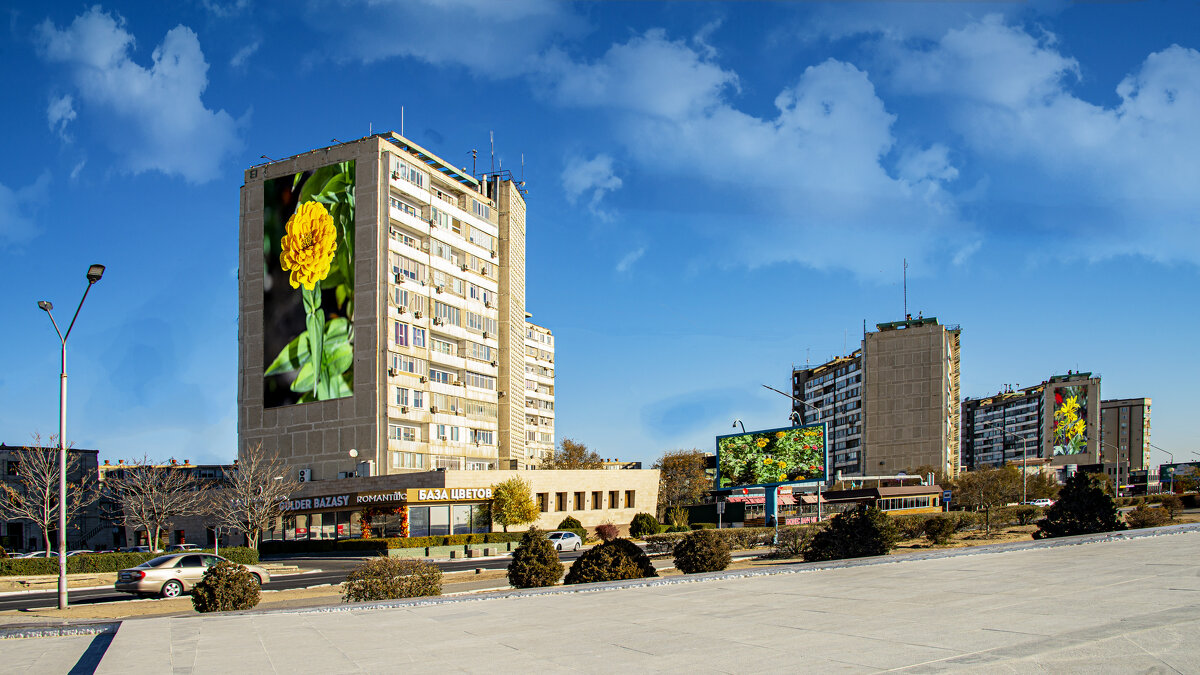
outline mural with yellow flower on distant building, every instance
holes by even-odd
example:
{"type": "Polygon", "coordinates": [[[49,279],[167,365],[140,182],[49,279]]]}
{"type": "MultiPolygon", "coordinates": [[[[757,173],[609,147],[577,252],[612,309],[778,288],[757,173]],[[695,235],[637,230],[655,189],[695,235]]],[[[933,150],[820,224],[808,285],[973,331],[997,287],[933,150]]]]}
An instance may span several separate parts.
{"type": "Polygon", "coordinates": [[[1063,387],[1055,392],[1055,409],[1053,415],[1054,437],[1053,456],[1070,455],[1086,453],[1087,449],[1086,419],[1087,415],[1087,395],[1085,387],[1063,387]]]}
{"type": "Polygon", "coordinates": [[[264,364],[264,408],[347,397],[353,394],[353,357],[355,162],[349,161],[264,181],[264,364]]]}
{"type": "Polygon", "coordinates": [[[717,443],[720,487],[732,487],[812,480],[825,478],[826,454],[825,425],[818,425],[776,429],[719,437],[717,443]]]}

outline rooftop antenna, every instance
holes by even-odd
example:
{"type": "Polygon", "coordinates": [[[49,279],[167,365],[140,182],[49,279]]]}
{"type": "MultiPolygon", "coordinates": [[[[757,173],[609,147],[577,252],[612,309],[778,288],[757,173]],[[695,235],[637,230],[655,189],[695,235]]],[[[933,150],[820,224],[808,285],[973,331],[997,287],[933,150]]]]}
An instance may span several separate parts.
{"type": "Polygon", "coordinates": [[[471,149],[472,163],[472,177],[477,175],[476,171],[477,149],[471,149]]]}
{"type": "Polygon", "coordinates": [[[490,149],[491,155],[491,172],[495,173],[496,168],[494,146],[494,131],[490,131],[489,134],[490,149]]]}
{"type": "Polygon", "coordinates": [[[907,306],[907,286],[906,275],[908,266],[906,259],[903,259],[903,288],[904,316],[906,320],[908,319],[907,306]]]}
{"type": "Polygon", "coordinates": [[[405,120],[405,112],[403,104],[401,107],[401,136],[404,136],[405,120]]]}

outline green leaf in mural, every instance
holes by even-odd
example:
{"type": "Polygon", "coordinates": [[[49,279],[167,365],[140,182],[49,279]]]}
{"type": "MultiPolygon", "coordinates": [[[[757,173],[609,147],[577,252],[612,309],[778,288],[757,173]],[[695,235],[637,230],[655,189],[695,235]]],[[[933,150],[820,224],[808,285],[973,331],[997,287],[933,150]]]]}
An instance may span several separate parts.
{"type": "Polygon", "coordinates": [[[309,356],[308,344],[304,334],[300,334],[284,347],[276,358],[264,373],[264,376],[277,375],[295,371],[308,362],[309,356]]]}
{"type": "Polygon", "coordinates": [[[290,388],[294,392],[306,392],[311,393],[315,379],[315,370],[311,362],[306,362],[300,369],[296,378],[292,383],[290,388]]]}

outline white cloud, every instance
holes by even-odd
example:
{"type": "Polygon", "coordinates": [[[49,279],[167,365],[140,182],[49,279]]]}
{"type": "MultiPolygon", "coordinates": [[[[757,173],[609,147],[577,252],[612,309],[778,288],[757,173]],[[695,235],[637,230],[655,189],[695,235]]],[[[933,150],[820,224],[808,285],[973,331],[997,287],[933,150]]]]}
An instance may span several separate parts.
{"type": "Polygon", "coordinates": [[[12,244],[20,244],[29,240],[36,234],[37,228],[34,219],[34,212],[47,198],[50,176],[49,172],[43,172],[32,184],[14,190],[0,183],[0,246],[12,244]]]}
{"type": "Polygon", "coordinates": [[[625,273],[629,271],[635,262],[642,258],[646,251],[646,246],[641,246],[624,255],[617,264],[615,269],[619,273],[625,273]]]}
{"type": "Polygon", "coordinates": [[[610,48],[602,58],[590,63],[575,63],[561,53],[550,54],[544,62],[542,93],[563,105],[617,110],[615,135],[633,160],[656,174],[703,180],[704,190],[725,195],[725,208],[736,215],[725,226],[737,228],[738,237],[729,237],[729,228],[710,233],[720,258],[751,266],[795,260],[819,267],[843,267],[871,277],[902,254],[917,262],[925,257],[950,257],[974,241],[970,226],[962,220],[943,183],[957,176],[945,148],[916,149],[905,168],[909,175],[891,176],[882,163],[895,143],[891,128],[894,122],[864,71],[834,59],[808,68],[776,97],[774,117],[750,115],[736,108],[731,100],[737,91],[738,75],[717,65],[707,51],[669,40],[662,31],[652,31],[610,48]],[[852,250],[854,255],[830,256],[829,250],[852,250]]]}
{"type": "Polygon", "coordinates": [[[81,158],[75,165],[70,172],[69,176],[72,181],[76,180],[86,164],[86,158],[81,158]]]}
{"type": "Polygon", "coordinates": [[[236,52],[229,62],[230,66],[234,68],[240,68],[244,66],[249,57],[256,53],[260,46],[260,41],[255,41],[252,43],[244,46],[236,52]]]}
{"type": "Polygon", "coordinates": [[[239,123],[223,110],[209,110],[200,99],[207,86],[207,65],[195,33],[182,25],[171,29],[153,52],[149,69],[136,64],[130,56],[135,38],[125,30],[123,19],[93,7],[61,30],[48,20],[37,28],[37,42],[46,61],[67,65],[81,102],[100,117],[94,135],[103,138],[131,172],[158,171],[183,177],[192,182],[203,182],[217,177],[225,160],[241,146],[239,123]]]}
{"type": "Polygon", "coordinates": [[[599,154],[588,160],[578,157],[572,157],[567,163],[562,175],[562,183],[568,200],[574,205],[582,196],[588,195],[588,206],[594,213],[599,213],[599,203],[605,194],[622,186],[622,179],[615,175],[613,168],[613,158],[606,154],[599,154]]]}
{"type": "Polygon", "coordinates": [[[66,130],[67,125],[75,119],[77,115],[74,109],[72,96],[67,94],[62,96],[52,98],[47,109],[47,117],[50,128],[65,140],[69,140],[66,130]]]}
{"type": "Polygon", "coordinates": [[[931,49],[893,45],[889,48],[899,66],[894,73],[896,86],[913,93],[937,96],[948,103],[949,122],[981,159],[993,161],[1005,179],[996,189],[1007,193],[1006,198],[1046,206],[1029,210],[1031,223],[1063,245],[1055,248],[1065,257],[1100,257],[1137,253],[1157,260],[1200,260],[1200,147],[1200,52],[1175,45],[1151,54],[1115,87],[1120,103],[1111,107],[1096,105],[1074,95],[1069,88],[1081,75],[1079,63],[1061,54],[1053,34],[1034,36],[993,16],[947,33],[931,49]]]}

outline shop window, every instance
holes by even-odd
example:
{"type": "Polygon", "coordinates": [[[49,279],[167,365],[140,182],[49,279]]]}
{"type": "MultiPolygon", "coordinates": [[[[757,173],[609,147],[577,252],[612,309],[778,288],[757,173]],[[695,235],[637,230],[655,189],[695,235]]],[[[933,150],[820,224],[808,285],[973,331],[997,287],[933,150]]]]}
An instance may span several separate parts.
{"type": "Polygon", "coordinates": [[[537,501],[538,507],[540,512],[545,513],[549,511],[548,493],[537,493],[537,501]]]}
{"type": "Polygon", "coordinates": [[[585,503],[586,493],[579,491],[574,493],[574,510],[585,510],[585,503]]]}
{"type": "Polygon", "coordinates": [[[567,511],[567,492],[556,492],[556,511],[567,511]]]}
{"type": "Polygon", "coordinates": [[[635,490],[625,490],[625,508],[630,508],[630,509],[635,507],[635,490]]]}

